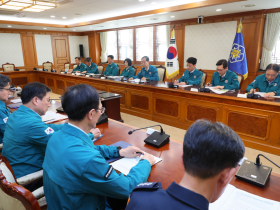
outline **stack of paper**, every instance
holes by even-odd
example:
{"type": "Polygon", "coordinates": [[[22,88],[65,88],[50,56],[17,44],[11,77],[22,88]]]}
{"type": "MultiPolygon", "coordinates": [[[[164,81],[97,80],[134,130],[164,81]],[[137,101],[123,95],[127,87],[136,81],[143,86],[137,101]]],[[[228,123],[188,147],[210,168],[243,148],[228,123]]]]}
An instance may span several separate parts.
{"type": "Polygon", "coordinates": [[[12,103],[21,103],[22,101],[20,98],[18,99],[11,100],[12,103]]]}
{"type": "Polygon", "coordinates": [[[224,89],[213,89],[216,87],[205,87],[207,88],[214,92],[214,93],[218,94],[222,94],[227,92],[228,91],[230,90],[224,89]]]}
{"type": "Polygon", "coordinates": [[[50,123],[56,121],[67,119],[68,119],[68,116],[67,115],[63,115],[58,113],[56,113],[52,111],[47,111],[45,115],[42,116],[42,121],[46,123],[50,123]]]}
{"type": "MultiPolygon", "coordinates": [[[[134,158],[123,158],[112,163],[111,164],[115,170],[117,170],[125,175],[126,175],[130,172],[131,168],[137,165],[140,160],[141,160],[142,156],[134,158]]],[[[154,156],[152,155],[155,159],[155,164],[161,161],[162,161],[162,159],[154,156]]]]}
{"type": "MultiPolygon", "coordinates": [[[[261,95],[259,96],[264,97],[264,94],[267,94],[264,92],[255,92],[256,95],[261,95]]],[[[269,96],[275,98],[280,98],[280,96],[269,96]]]]}
{"type": "Polygon", "coordinates": [[[185,87],[192,86],[194,85],[179,85],[179,87],[185,87]]]}

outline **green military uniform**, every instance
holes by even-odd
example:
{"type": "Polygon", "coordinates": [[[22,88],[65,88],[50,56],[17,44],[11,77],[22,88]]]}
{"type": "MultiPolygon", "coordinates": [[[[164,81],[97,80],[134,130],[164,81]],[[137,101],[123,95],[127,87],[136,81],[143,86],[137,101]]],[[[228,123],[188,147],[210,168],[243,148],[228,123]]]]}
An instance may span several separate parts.
{"type": "Polygon", "coordinates": [[[121,74],[120,76],[123,76],[129,78],[133,77],[135,75],[135,71],[130,65],[129,67],[124,69],[121,74]]]}
{"type": "Polygon", "coordinates": [[[239,88],[239,83],[237,75],[233,72],[229,70],[227,70],[225,75],[223,76],[225,77],[221,77],[218,72],[215,72],[213,75],[211,84],[213,87],[216,86],[224,86],[224,89],[228,89],[233,90],[233,89],[238,90],[239,88]]]}
{"type": "Polygon", "coordinates": [[[86,67],[85,71],[87,71],[87,73],[99,74],[98,68],[96,64],[92,62],[91,61],[91,65],[89,66],[86,65],[86,67]]]}
{"type": "Polygon", "coordinates": [[[79,64],[81,65],[77,65],[77,67],[73,69],[73,72],[79,71],[82,72],[86,70],[86,65],[83,63],[79,64]]]}
{"type": "Polygon", "coordinates": [[[112,64],[108,64],[105,70],[104,75],[109,76],[118,76],[119,72],[119,69],[117,65],[113,62],[112,64]]]}
{"type": "Polygon", "coordinates": [[[0,101],[0,145],[3,141],[3,139],[6,126],[7,121],[10,115],[10,110],[8,109],[3,101],[0,101]]]}
{"type": "Polygon", "coordinates": [[[200,85],[201,83],[202,78],[203,74],[200,70],[199,72],[195,67],[195,71],[194,69],[193,72],[189,72],[188,70],[185,70],[184,74],[182,76],[179,80],[179,84],[181,82],[189,83],[187,84],[194,85],[200,85]]]}
{"type": "Polygon", "coordinates": [[[265,93],[271,92],[275,92],[276,96],[280,96],[280,77],[278,74],[277,76],[274,81],[273,81],[269,84],[266,78],[266,74],[262,74],[262,75],[257,76],[255,80],[247,87],[246,91],[250,92],[250,90],[254,88],[254,89],[258,88],[259,90],[259,92],[267,92],[265,93]]]}

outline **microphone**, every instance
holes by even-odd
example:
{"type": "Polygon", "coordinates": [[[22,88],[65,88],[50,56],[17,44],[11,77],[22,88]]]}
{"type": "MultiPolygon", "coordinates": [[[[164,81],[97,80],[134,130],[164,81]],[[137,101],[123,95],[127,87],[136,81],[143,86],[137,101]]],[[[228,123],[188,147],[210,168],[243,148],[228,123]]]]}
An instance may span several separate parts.
{"type": "Polygon", "coordinates": [[[178,85],[174,85],[174,82],[175,78],[180,74],[177,74],[173,79],[172,77],[172,82],[168,84],[168,87],[171,88],[178,88],[178,85]]]}
{"type": "Polygon", "coordinates": [[[247,94],[247,98],[256,99],[258,99],[260,96],[254,93],[255,91],[255,80],[253,83],[253,93],[251,93],[247,94]]]}
{"type": "Polygon", "coordinates": [[[145,127],[143,128],[135,129],[131,131],[128,132],[129,136],[130,135],[134,132],[138,130],[143,130],[141,129],[149,128],[153,127],[160,126],[161,130],[160,132],[154,132],[150,135],[144,140],[145,143],[155,147],[159,148],[170,142],[170,138],[169,140],[170,135],[165,134],[165,133],[162,128],[161,125],[154,125],[152,126],[145,127]]]}
{"type": "Polygon", "coordinates": [[[199,92],[205,92],[209,93],[210,91],[210,89],[209,88],[205,88],[206,84],[206,80],[204,86],[204,87],[199,89],[199,92]]]}
{"type": "Polygon", "coordinates": [[[245,159],[237,172],[235,176],[239,179],[244,181],[255,185],[260,187],[264,187],[271,173],[272,169],[271,167],[263,165],[262,164],[260,161],[260,156],[264,157],[265,158],[279,168],[280,168],[280,166],[275,163],[265,156],[261,154],[260,154],[256,157],[256,161],[254,162],[246,160],[245,159]]]}
{"type": "Polygon", "coordinates": [[[130,131],[127,133],[130,135],[134,132],[138,130],[140,130],[153,127],[160,126],[161,130],[161,132],[159,132],[164,134],[165,132],[163,130],[161,125],[153,125],[155,126],[150,126],[137,129],[130,131]]]}

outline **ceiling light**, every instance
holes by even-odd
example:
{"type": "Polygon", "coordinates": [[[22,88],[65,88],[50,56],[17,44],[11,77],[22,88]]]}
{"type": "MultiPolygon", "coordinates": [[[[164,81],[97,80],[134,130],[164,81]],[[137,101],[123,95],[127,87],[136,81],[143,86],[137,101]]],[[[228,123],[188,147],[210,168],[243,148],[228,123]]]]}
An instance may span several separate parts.
{"type": "Polygon", "coordinates": [[[141,21],[136,21],[139,22],[141,21]]]}
{"type": "Polygon", "coordinates": [[[150,2],[150,4],[157,4],[157,2],[150,2]]]}
{"type": "Polygon", "coordinates": [[[216,9],[217,12],[222,11],[222,9],[216,9]]]}
{"type": "Polygon", "coordinates": [[[171,18],[174,18],[176,16],[171,16],[171,18]]]}
{"type": "Polygon", "coordinates": [[[158,20],[158,18],[152,18],[149,20],[158,20]]]}
{"type": "Polygon", "coordinates": [[[73,31],[76,31],[74,28],[73,31]]]}
{"type": "Polygon", "coordinates": [[[92,28],[91,26],[90,28],[92,28]]]}
{"type": "Polygon", "coordinates": [[[241,6],[244,7],[253,7],[257,5],[252,4],[248,4],[246,5],[241,6]]]}
{"type": "Polygon", "coordinates": [[[9,25],[8,25],[7,27],[13,27],[9,25]]]}
{"type": "Polygon", "coordinates": [[[54,18],[56,17],[52,15],[52,16],[49,17],[54,18]]]}
{"type": "Polygon", "coordinates": [[[44,28],[42,29],[46,29],[48,28],[44,28]]]}
{"type": "Polygon", "coordinates": [[[67,17],[62,17],[62,19],[67,19],[67,17]]]}
{"type": "Polygon", "coordinates": [[[57,4],[52,2],[41,1],[33,0],[1,0],[0,3],[0,9],[7,9],[24,11],[39,12],[55,8],[57,7],[57,4]]]}
{"type": "Polygon", "coordinates": [[[144,2],[146,0],[139,0],[139,2],[144,2]]]}

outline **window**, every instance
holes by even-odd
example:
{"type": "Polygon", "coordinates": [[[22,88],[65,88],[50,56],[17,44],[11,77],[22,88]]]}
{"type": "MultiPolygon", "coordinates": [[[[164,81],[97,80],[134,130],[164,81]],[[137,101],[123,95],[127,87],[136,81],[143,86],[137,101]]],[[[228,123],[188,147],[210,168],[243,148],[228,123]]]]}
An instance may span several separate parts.
{"type": "Polygon", "coordinates": [[[118,44],[119,56],[119,60],[124,60],[127,58],[131,58],[129,59],[133,60],[133,29],[130,29],[126,30],[119,30],[118,33],[118,44]]]}
{"type": "Polygon", "coordinates": [[[153,61],[153,52],[154,54],[153,45],[153,27],[147,27],[143,28],[137,28],[136,31],[136,61],[141,61],[141,58],[144,56],[148,56],[150,61],[153,61]]]}
{"type": "Polygon", "coordinates": [[[280,64],[280,37],[279,37],[274,49],[273,48],[272,55],[272,63],[275,63],[280,64]]]}
{"type": "Polygon", "coordinates": [[[107,55],[113,55],[115,60],[118,60],[117,43],[117,31],[111,31],[107,32],[107,55]]]}
{"type": "Polygon", "coordinates": [[[167,52],[167,48],[168,48],[167,44],[167,40],[166,25],[162,25],[164,26],[157,26],[156,29],[156,61],[164,61],[166,60],[167,52]]]}

